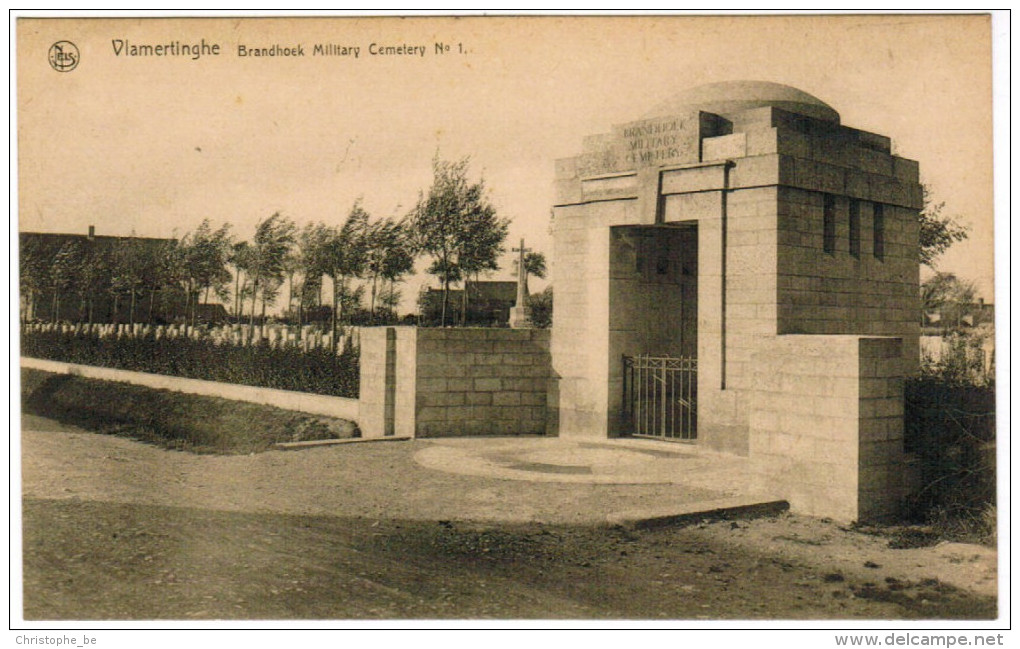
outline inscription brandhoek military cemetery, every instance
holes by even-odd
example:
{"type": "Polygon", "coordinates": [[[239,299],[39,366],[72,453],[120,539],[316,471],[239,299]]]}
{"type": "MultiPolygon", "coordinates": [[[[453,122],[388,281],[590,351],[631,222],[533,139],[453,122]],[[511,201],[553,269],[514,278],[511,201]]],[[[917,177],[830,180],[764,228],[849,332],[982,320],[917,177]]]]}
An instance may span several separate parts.
{"type": "Polygon", "coordinates": [[[686,124],[682,118],[671,118],[660,122],[627,125],[622,128],[622,135],[626,142],[626,161],[631,164],[659,164],[671,161],[681,156],[686,124]]]}

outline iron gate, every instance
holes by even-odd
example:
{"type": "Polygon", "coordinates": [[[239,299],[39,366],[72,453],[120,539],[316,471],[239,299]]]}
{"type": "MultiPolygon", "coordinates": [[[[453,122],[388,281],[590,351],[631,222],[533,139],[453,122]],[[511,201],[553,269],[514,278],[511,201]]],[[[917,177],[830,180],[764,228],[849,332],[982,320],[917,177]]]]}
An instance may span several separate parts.
{"type": "Polygon", "coordinates": [[[696,440],[697,363],[697,359],[688,357],[658,357],[637,355],[639,356],[624,356],[623,405],[625,416],[631,422],[631,435],[674,440],[696,440]]]}

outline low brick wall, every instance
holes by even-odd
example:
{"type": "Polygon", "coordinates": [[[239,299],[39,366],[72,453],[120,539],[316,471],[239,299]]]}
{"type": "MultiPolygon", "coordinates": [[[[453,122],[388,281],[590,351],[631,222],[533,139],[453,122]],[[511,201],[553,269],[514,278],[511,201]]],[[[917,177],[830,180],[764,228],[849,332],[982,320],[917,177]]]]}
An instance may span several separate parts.
{"type": "Polygon", "coordinates": [[[120,382],[173,391],[269,405],[283,409],[343,419],[355,422],[359,421],[359,401],[354,399],[283,390],[169,376],[32,358],[22,357],[20,366],[54,373],[71,374],[88,378],[120,382]]]}
{"type": "Polygon", "coordinates": [[[905,493],[907,458],[903,451],[903,404],[902,341],[898,338],[869,338],[854,336],[789,335],[776,337],[753,356],[753,391],[750,426],[750,454],[757,486],[788,500],[795,512],[847,521],[882,519],[895,513],[905,493]]]}
{"type": "Polygon", "coordinates": [[[550,363],[548,330],[524,329],[520,330],[502,329],[384,327],[362,329],[361,370],[362,417],[360,423],[365,437],[412,434],[419,437],[486,435],[524,435],[545,434],[547,428],[550,363]]]}

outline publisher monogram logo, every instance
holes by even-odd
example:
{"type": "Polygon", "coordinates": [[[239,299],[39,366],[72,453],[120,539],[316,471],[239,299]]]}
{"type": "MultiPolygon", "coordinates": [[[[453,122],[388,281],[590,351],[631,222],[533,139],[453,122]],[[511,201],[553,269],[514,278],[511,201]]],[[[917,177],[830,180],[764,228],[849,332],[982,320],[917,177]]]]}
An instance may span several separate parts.
{"type": "Polygon", "coordinates": [[[69,41],[63,40],[55,43],[49,48],[48,59],[50,64],[53,69],[59,72],[69,72],[76,68],[80,60],[80,53],[75,44],[69,41]]]}

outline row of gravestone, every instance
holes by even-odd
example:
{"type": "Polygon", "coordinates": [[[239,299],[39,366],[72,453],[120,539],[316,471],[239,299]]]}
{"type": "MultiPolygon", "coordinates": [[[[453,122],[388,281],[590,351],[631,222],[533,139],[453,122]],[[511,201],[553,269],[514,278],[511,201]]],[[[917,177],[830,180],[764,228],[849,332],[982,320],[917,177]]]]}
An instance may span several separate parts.
{"type": "MultiPolygon", "coordinates": [[[[158,340],[165,338],[188,338],[196,340],[206,340],[219,344],[247,345],[263,340],[271,347],[298,347],[305,351],[331,348],[332,334],[309,325],[300,328],[283,325],[263,325],[252,328],[242,325],[227,325],[212,327],[203,325],[191,327],[182,324],[154,325],[139,323],[132,324],[80,323],[59,322],[55,323],[27,323],[22,325],[22,331],[27,334],[42,332],[55,332],[80,335],[94,335],[100,338],[153,337],[158,340]]],[[[358,327],[343,327],[338,337],[337,351],[342,351],[349,344],[356,349],[359,342],[358,327]]]]}

